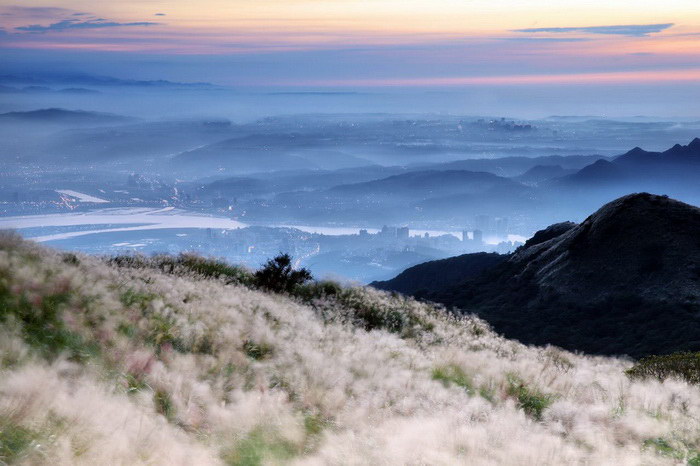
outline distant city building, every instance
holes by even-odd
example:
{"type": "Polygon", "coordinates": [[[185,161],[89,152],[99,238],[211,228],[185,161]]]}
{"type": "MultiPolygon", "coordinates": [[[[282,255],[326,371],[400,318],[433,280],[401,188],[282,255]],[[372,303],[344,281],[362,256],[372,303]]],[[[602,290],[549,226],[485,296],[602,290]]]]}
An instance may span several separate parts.
{"type": "Polygon", "coordinates": [[[481,230],[477,229],[473,231],[473,241],[479,244],[483,243],[483,233],[481,230]]]}
{"type": "Polygon", "coordinates": [[[496,218],[495,221],[495,230],[496,234],[500,237],[506,237],[508,233],[508,218],[503,217],[501,218],[496,218]]]}
{"type": "Polygon", "coordinates": [[[396,227],[391,227],[384,225],[381,230],[381,232],[380,232],[382,236],[395,238],[397,234],[397,230],[396,227]]]}
{"type": "Polygon", "coordinates": [[[364,229],[362,229],[359,231],[359,235],[363,237],[368,236],[368,230],[364,229]]]}
{"type": "Polygon", "coordinates": [[[409,228],[407,227],[398,227],[396,231],[396,237],[401,240],[408,239],[409,237],[409,228]]]}
{"type": "Polygon", "coordinates": [[[491,231],[491,218],[487,215],[477,215],[475,218],[475,223],[474,225],[476,230],[480,230],[482,232],[487,232],[491,231]]]}
{"type": "Polygon", "coordinates": [[[470,240],[469,236],[469,232],[467,230],[463,230],[462,233],[462,241],[465,242],[469,241],[470,240]]]}

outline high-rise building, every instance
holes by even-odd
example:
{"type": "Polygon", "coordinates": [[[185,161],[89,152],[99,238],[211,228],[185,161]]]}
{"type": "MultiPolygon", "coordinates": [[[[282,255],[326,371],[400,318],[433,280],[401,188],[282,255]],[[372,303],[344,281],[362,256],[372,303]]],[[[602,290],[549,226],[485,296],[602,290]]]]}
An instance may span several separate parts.
{"type": "Polygon", "coordinates": [[[507,237],[508,233],[508,218],[502,217],[495,219],[495,229],[496,235],[502,238],[507,237]]]}
{"type": "Polygon", "coordinates": [[[396,237],[397,230],[396,227],[391,227],[384,225],[381,231],[381,235],[387,237],[396,237]]]}
{"type": "Polygon", "coordinates": [[[409,228],[407,227],[400,227],[396,229],[396,233],[397,239],[403,240],[409,238],[409,228]]]}
{"type": "Polygon", "coordinates": [[[484,243],[483,242],[483,233],[481,230],[477,229],[473,231],[473,241],[478,244],[484,243]]]}
{"type": "Polygon", "coordinates": [[[480,230],[482,232],[487,232],[491,231],[491,218],[487,215],[477,215],[475,218],[475,223],[474,225],[476,230],[480,230]]]}
{"type": "Polygon", "coordinates": [[[462,241],[465,242],[469,241],[470,240],[469,236],[469,232],[467,230],[463,230],[462,233],[462,241]]]}

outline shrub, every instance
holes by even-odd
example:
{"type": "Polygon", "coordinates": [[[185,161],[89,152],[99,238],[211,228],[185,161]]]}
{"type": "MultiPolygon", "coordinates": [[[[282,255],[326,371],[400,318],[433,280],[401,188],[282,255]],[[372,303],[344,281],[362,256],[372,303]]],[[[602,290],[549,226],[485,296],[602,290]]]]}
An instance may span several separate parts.
{"type": "Polygon", "coordinates": [[[384,308],[379,306],[366,305],[355,308],[355,316],[360,322],[366,331],[381,329],[394,333],[400,333],[407,324],[405,315],[397,310],[384,308]]]}
{"type": "Polygon", "coordinates": [[[309,302],[316,299],[339,296],[344,291],[341,285],[335,282],[327,280],[323,280],[321,281],[315,281],[298,286],[294,291],[294,295],[300,298],[305,302],[309,302]]]}
{"type": "Polygon", "coordinates": [[[681,379],[691,384],[700,384],[700,353],[694,353],[680,352],[667,355],[645,357],[639,361],[631,368],[626,371],[627,375],[632,378],[645,378],[652,377],[662,381],[669,377],[673,377],[681,379]]]}
{"type": "Polygon", "coordinates": [[[264,267],[257,271],[254,276],[257,285],[262,288],[279,293],[291,293],[298,286],[312,279],[311,273],[305,268],[294,270],[292,266],[292,259],[290,255],[286,254],[282,254],[266,262],[264,267]]]}

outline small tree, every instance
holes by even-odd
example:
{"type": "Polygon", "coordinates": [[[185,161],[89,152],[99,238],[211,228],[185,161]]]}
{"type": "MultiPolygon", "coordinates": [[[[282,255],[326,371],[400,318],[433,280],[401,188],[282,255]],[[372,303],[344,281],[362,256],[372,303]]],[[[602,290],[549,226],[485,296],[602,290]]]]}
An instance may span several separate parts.
{"type": "Polygon", "coordinates": [[[297,285],[301,285],[312,278],[311,272],[304,268],[295,271],[292,266],[292,259],[289,254],[281,254],[267,261],[266,265],[255,273],[255,277],[257,285],[263,288],[276,292],[284,292],[291,293],[297,285]]]}

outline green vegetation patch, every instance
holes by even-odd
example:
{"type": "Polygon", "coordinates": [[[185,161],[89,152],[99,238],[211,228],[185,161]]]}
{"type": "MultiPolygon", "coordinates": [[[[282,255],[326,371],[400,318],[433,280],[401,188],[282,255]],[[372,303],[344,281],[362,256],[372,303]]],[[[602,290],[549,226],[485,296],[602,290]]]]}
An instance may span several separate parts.
{"type": "Polygon", "coordinates": [[[253,282],[253,275],[243,267],[235,266],[218,259],[207,258],[191,253],[182,253],[177,256],[165,255],[157,255],[150,257],[132,254],[114,256],[108,259],[108,263],[121,267],[140,268],[155,268],[167,273],[190,272],[203,277],[222,279],[230,283],[239,283],[250,286],[253,282]]]}
{"type": "Polygon", "coordinates": [[[655,378],[662,381],[670,377],[679,378],[691,384],[700,384],[700,353],[679,352],[667,355],[645,357],[639,361],[631,368],[625,372],[631,378],[641,379],[646,378],[655,378]]]}
{"type": "Polygon", "coordinates": [[[668,457],[679,461],[676,464],[682,464],[679,462],[684,460],[688,466],[700,466],[700,452],[692,448],[689,448],[682,442],[670,440],[660,437],[658,438],[648,439],[643,442],[643,448],[652,450],[659,455],[668,457]]]}
{"type": "Polygon", "coordinates": [[[248,340],[246,340],[243,345],[243,350],[246,355],[252,359],[257,360],[263,360],[268,358],[272,355],[273,349],[271,345],[264,343],[258,343],[248,340]]]}
{"type": "Polygon", "coordinates": [[[175,409],[174,405],[170,396],[166,391],[162,390],[155,390],[153,397],[154,405],[157,412],[165,417],[169,420],[173,420],[175,416],[175,409]]]}
{"type": "Polygon", "coordinates": [[[508,375],[508,383],[507,394],[517,400],[519,408],[523,409],[523,411],[534,419],[538,421],[542,420],[543,412],[554,402],[554,396],[542,393],[535,389],[528,387],[519,377],[512,375],[508,375]]]}
{"type": "Polygon", "coordinates": [[[6,322],[8,318],[12,318],[20,324],[24,341],[44,357],[51,360],[55,359],[59,354],[67,353],[70,360],[82,362],[100,353],[97,343],[87,341],[80,335],[68,329],[62,318],[63,311],[70,301],[72,296],[70,291],[28,299],[25,294],[13,294],[6,285],[0,283],[0,322],[6,322]]]}
{"type": "Polygon", "coordinates": [[[158,297],[157,295],[150,293],[140,292],[132,289],[128,289],[120,294],[120,301],[124,306],[129,307],[137,307],[143,311],[149,304],[152,301],[158,297]]]}
{"type": "Polygon", "coordinates": [[[0,463],[1,465],[18,463],[29,451],[32,446],[40,437],[40,433],[31,429],[20,426],[8,419],[0,418],[0,463]]]}
{"type": "Polygon", "coordinates": [[[288,441],[281,438],[273,432],[266,431],[265,429],[259,428],[254,430],[241,440],[231,449],[224,451],[222,458],[227,465],[236,466],[258,466],[270,462],[284,462],[290,460],[299,453],[299,449],[295,445],[288,441]]]}
{"type": "Polygon", "coordinates": [[[180,352],[185,352],[187,349],[177,333],[174,319],[168,316],[160,314],[153,314],[149,320],[148,328],[148,332],[145,340],[156,348],[156,353],[159,354],[164,345],[171,345],[172,348],[180,352]]]}
{"type": "Polygon", "coordinates": [[[252,280],[252,274],[244,268],[232,265],[220,260],[202,257],[195,254],[180,254],[175,261],[176,265],[181,266],[197,274],[205,277],[224,278],[228,281],[245,284],[250,284],[252,280]]]}
{"type": "Polygon", "coordinates": [[[433,369],[432,374],[432,379],[441,382],[446,387],[453,385],[463,388],[468,393],[473,393],[473,386],[471,380],[468,376],[459,366],[453,365],[447,365],[439,367],[433,369]]]}

